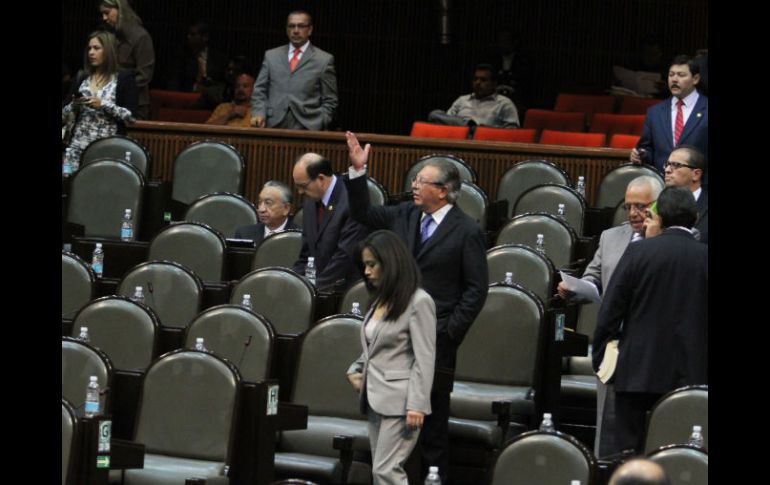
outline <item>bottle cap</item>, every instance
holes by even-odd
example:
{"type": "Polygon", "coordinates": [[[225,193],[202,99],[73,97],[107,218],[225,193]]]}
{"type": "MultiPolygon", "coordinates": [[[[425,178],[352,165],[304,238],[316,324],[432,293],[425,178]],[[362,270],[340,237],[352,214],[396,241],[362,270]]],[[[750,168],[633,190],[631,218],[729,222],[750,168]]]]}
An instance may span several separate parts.
{"type": "Polygon", "coordinates": [[[544,419],[550,419],[552,418],[552,414],[550,413],[544,413],[543,416],[544,419]]]}
{"type": "Polygon", "coordinates": [[[102,243],[96,243],[95,247],[101,249],[102,247],[102,243]]]}
{"type": "Polygon", "coordinates": [[[90,376],[90,381],[92,382],[96,382],[98,380],[97,376],[90,376]]]}
{"type": "Polygon", "coordinates": [[[693,428],[693,432],[700,432],[702,431],[702,427],[699,425],[694,425],[693,428]]]}
{"type": "Polygon", "coordinates": [[[250,300],[251,296],[250,294],[244,294],[243,297],[244,300],[250,300]]]}
{"type": "Polygon", "coordinates": [[[142,292],[142,286],[136,286],[135,289],[136,292],[142,292]]]}
{"type": "Polygon", "coordinates": [[[438,472],[438,467],[436,466],[430,466],[429,469],[429,473],[432,473],[437,474],[438,472]]]}
{"type": "Polygon", "coordinates": [[[88,327],[80,327],[80,331],[81,333],[86,332],[88,331],[88,327]]]}
{"type": "Polygon", "coordinates": [[[199,344],[203,343],[204,342],[204,338],[200,337],[196,338],[196,343],[199,344]]]}

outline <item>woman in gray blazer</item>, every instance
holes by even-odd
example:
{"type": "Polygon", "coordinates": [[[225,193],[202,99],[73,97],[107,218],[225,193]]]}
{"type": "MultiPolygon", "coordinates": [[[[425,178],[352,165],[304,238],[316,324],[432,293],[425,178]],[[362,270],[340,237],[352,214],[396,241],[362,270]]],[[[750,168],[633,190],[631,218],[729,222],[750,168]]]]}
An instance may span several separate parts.
{"type": "Polygon", "coordinates": [[[361,333],[363,355],[348,368],[348,379],[361,396],[361,412],[368,415],[370,441],[373,465],[373,480],[375,485],[409,484],[403,466],[417,442],[425,415],[431,413],[430,396],[433,379],[435,359],[436,321],[435,305],[431,297],[420,286],[420,272],[413,258],[400,238],[391,231],[381,230],[370,234],[364,242],[361,254],[367,286],[373,303],[365,318],[361,333]]]}

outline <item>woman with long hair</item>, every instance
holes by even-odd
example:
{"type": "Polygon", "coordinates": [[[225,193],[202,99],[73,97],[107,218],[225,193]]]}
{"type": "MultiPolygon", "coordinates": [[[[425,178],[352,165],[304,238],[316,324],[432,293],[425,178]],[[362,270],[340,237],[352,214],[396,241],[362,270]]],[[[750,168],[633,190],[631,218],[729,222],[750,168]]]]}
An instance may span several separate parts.
{"type": "Polygon", "coordinates": [[[152,38],[144,27],[142,22],[127,0],[101,0],[98,7],[104,24],[115,33],[117,40],[117,47],[118,63],[120,68],[135,71],[138,94],[138,108],[134,115],[137,119],[149,119],[149,84],[153,77],[155,62],[155,56],[152,38]]]}
{"type": "Polygon", "coordinates": [[[69,117],[75,118],[71,137],[64,151],[63,174],[68,175],[78,169],[82,152],[94,140],[125,132],[125,123],[133,121],[133,114],[137,105],[137,95],[133,72],[119,72],[116,51],[116,40],[114,34],[104,31],[95,31],[89,35],[84,57],[84,67],[78,74],[72,86],[73,92],[71,100],[62,110],[63,125],[69,117]]]}
{"type": "Polygon", "coordinates": [[[361,411],[368,416],[374,485],[409,484],[403,466],[417,442],[425,415],[431,413],[430,396],[433,380],[435,359],[436,321],[435,305],[431,297],[420,286],[420,272],[413,257],[398,236],[391,231],[381,230],[370,234],[364,242],[361,254],[366,282],[372,303],[362,325],[361,338],[364,353],[348,369],[348,379],[361,396],[361,411]]]}

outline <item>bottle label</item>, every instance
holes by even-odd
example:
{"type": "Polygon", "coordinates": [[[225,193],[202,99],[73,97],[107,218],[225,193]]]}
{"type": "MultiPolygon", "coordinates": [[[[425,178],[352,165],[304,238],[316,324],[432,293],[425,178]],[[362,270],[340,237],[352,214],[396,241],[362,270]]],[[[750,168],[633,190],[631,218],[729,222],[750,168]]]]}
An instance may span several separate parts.
{"type": "Polygon", "coordinates": [[[103,272],[103,264],[100,262],[95,262],[93,263],[92,264],[92,269],[96,275],[102,276],[103,272]]]}
{"type": "Polygon", "coordinates": [[[133,232],[132,228],[121,228],[121,239],[126,240],[131,240],[133,236],[133,232]]]}
{"type": "Polygon", "coordinates": [[[63,174],[66,175],[71,175],[73,171],[73,167],[72,167],[71,163],[64,163],[63,166],[63,174]]]}
{"type": "Polygon", "coordinates": [[[86,414],[97,414],[99,410],[99,403],[97,402],[86,401],[84,408],[86,414]]]}

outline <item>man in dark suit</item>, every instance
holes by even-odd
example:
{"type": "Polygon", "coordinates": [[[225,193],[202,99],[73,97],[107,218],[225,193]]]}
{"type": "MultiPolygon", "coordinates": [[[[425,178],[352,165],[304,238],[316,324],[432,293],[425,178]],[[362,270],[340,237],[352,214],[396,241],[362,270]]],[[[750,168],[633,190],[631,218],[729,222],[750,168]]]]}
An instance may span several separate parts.
{"type": "Polygon", "coordinates": [[[354,255],[355,245],[366,236],[367,232],[364,226],[352,219],[349,209],[348,196],[345,186],[333,173],[330,161],[317,153],[306,153],[300,157],[294,166],[292,175],[295,185],[305,197],[302,226],[303,234],[302,247],[299,258],[292,269],[304,275],[308,257],[314,257],[316,269],[316,288],[321,289],[342,290],[361,277],[354,263],[354,255]]]}
{"type": "Polygon", "coordinates": [[[700,184],[705,167],[704,155],[695,147],[688,145],[679,145],[671,152],[665,165],[665,182],[667,186],[684,187],[691,191],[695,199],[698,212],[698,219],[694,227],[698,232],[698,239],[703,243],[708,244],[708,190],[700,184]]]}
{"type": "Polygon", "coordinates": [[[696,147],[708,159],[708,98],[696,90],[700,81],[699,66],[697,62],[685,55],[680,55],[673,60],[668,73],[668,86],[673,96],[649,108],[637,147],[631,150],[630,160],[635,163],[649,163],[662,172],[668,156],[675,146],[685,143],[696,147]]]}
{"type": "Polygon", "coordinates": [[[243,226],[237,229],[235,235],[235,239],[250,239],[254,241],[255,247],[259,246],[266,237],[274,233],[290,229],[300,229],[289,217],[293,201],[292,191],[287,185],[279,181],[271,180],[265,183],[259,195],[257,212],[260,223],[253,225],[243,226]]]}
{"type": "Polygon", "coordinates": [[[708,246],[695,241],[691,229],[697,216],[694,198],[688,190],[677,187],[666,187],[657,199],[657,210],[662,234],[630,245],[620,260],[603,299],[594,336],[593,366],[598,370],[608,341],[619,338],[619,356],[614,374],[617,447],[643,451],[645,414],[663,394],[678,387],[695,384],[707,384],[708,340],[708,246]]]}
{"type": "MultiPolygon", "coordinates": [[[[344,179],[350,199],[350,210],[353,218],[373,229],[388,229],[398,234],[413,254],[421,271],[423,287],[435,301],[437,318],[436,367],[454,369],[457,349],[484,304],[488,289],[488,274],[485,239],[478,224],[455,205],[460,192],[460,178],[456,167],[449,162],[441,160],[427,163],[412,182],[413,201],[402,203],[396,206],[371,206],[369,202],[365,167],[371,146],[362,149],[354,134],[347,132],[350,158],[352,165],[344,179]]],[[[421,439],[424,471],[430,466],[438,466],[442,481],[446,483],[448,468],[448,426],[450,389],[435,389],[435,380],[431,399],[432,414],[425,417],[421,439]]]]}
{"type": "Polygon", "coordinates": [[[316,130],[329,129],[338,103],[336,74],[332,55],[310,44],[309,39],[313,31],[312,18],[306,11],[295,11],[289,14],[286,26],[290,44],[268,50],[265,55],[255,86],[252,98],[251,126],[258,127],[316,130]]]}
{"type": "Polygon", "coordinates": [[[209,47],[209,29],[208,24],[202,21],[198,21],[189,26],[185,45],[183,50],[172,60],[167,83],[167,89],[178,91],[193,92],[201,92],[216,85],[220,91],[224,86],[224,77],[227,60],[225,55],[216,50],[209,47]]]}

